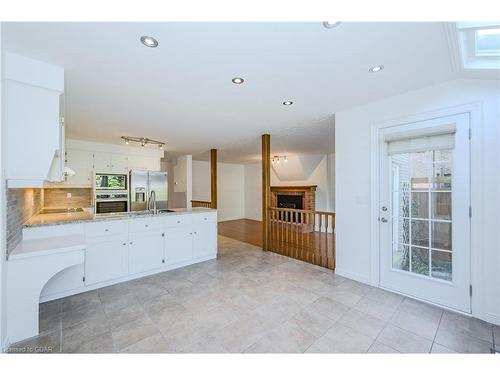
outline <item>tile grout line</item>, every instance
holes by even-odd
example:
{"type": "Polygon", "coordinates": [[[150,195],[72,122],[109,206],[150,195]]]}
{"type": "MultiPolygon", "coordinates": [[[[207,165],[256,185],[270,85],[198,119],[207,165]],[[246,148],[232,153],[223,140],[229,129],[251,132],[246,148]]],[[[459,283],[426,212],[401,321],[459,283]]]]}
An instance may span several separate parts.
{"type": "Polygon", "coordinates": [[[432,341],[431,347],[429,351],[429,353],[432,353],[432,350],[434,346],[436,337],[440,327],[441,322],[443,317],[444,311],[441,311],[440,320],[439,318],[438,326],[436,330],[435,334],[432,341]]]}

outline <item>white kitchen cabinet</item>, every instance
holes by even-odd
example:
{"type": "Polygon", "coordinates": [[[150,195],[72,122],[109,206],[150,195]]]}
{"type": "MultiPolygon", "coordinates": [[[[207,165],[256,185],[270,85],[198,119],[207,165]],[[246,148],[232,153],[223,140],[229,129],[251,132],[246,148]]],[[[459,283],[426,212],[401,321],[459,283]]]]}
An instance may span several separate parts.
{"type": "Polygon", "coordinates": [[[95,152],[93,155],[93,169],[98,172],[105,171],[110,171],[111,167],[111,154],[109,153],[101,153],[95,152]]]}
{"type": "Polygon", "coordinates": [[[165,234],[165,261],[167,265],[183,262],[193,258],[193,235],[192,226],[183,226],[177,227],[168,228],[165,234]]]}
{"type": "Polygon", "coordinates": [[[199,258],[211,255],[216,254],[217,250],[217,232],[216,223],[212,223],[208,222],[210,223],[195,224],[193,228],[193,258],[199,258]]]}
{"type": "Polygon", "coordinates": [[[119,154],[111,154],[111,162],[110,169],[115,172],[128,172],[129,167],[128,166],[128,157],[127,155],[119,154]]]}
{"type": "Polygon", "coordinates": [[[85,259],[85,284],[87,285],[119,278],[128,274],[128,245],[126,237],[109,236],[109,237],[87,240],[87,245],[85,259]]]}
{"type": "Polygon", "coordinates": [[[92,187],[92,153],[89,151],[73,149],[67,149],[66,154],[66,164],[69,168],[75,172],[75,176],[67,176],[64,184],[65,186],[86,187],[92,187]]]}
{"type": "Polygon", "coordinates": [[[64,83],[64,70],[60,67],[54,66],[8,52],[5,55],[5,110],[7,161],[6,176],[9,187],[43,187],[44,181],[51,179],[62,180],[61,160],[62,156],[61,140],[60,97],[63,93],[64,83]]]}
{"type": "Polygon", "coordinates": [[[164,239],[163,232],[159,231],[148,231],[141,233],[131,233],[129,237],[129,270],[130,274],[134,274],[151,270],[161,267],[164,263],[164,239]]]}

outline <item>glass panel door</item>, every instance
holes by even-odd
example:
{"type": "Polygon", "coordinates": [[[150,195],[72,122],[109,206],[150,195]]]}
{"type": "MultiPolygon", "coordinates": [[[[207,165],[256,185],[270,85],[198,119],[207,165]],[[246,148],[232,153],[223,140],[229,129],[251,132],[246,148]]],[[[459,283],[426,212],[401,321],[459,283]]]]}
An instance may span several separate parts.
{"type": "Polygon", "coordinates": [[[381,129],[379,149],[379,236],[379,282],[381,287],[462,311],[470,313],[470,219],[469,215],[470,189],[469,114],[456,115],[381,129]],[[439,129],[447,129],[445,134],[439,129]]]}
{"type": "Polygon", "coordinates": [[[402,153],[391,155],[392,185],[392,250],[392,265],[394,269],[410,272],[425,276],[452,281],[452,231],[451,208],[452,180],[452,149],[447,150],[435,150],[420,152],[402,153]]]}

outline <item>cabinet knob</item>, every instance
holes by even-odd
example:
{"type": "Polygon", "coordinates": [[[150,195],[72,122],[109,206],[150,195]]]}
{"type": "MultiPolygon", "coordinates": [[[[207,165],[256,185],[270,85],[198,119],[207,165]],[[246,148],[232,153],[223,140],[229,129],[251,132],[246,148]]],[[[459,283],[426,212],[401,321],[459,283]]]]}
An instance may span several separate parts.
{"type": "Polygon", "coordinates": [[[110,230],[106,228],[105,231],[106,232],[108,232],[110,230]]]}
{"type": "Polygon", "coordinates": [[[145,224],[145,227],[149,227],[149,225],[147,224],[145,224]]]}
{"type": "Polygon", "coordinates": [[[121,244],[124,246],[127,244],[125,243],[121,244]]]}
{"type": "Polygon", "coordinates": [[[188,234],[192,235],[194,233],[191,232],[188,234]]]}
{"type": "Polygon", "coordinates": [[[130,245],[134,244],[132,243],[134,242],[129,242],[130,245]]]}
{"type": "Polygon", "coordinates": [[[180,223],[180,221],[177,221],[177,223],[180,223]]]}

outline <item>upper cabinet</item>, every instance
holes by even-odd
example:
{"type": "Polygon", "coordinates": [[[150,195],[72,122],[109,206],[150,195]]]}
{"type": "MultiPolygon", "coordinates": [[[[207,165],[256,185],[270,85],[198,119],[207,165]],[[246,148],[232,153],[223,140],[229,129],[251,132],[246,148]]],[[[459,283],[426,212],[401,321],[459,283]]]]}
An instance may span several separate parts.
{"type": "Polygon", "coordinates": [[[21,56],[6,51],[5,58],[5,108],[7,162],[6,175],[8,182],[8,187],[43,187],[45,181],[61,181],[63,177],[64,129],[61,114],[61,97],[64,91],[64,72],[63,68],[21,56]]]}

